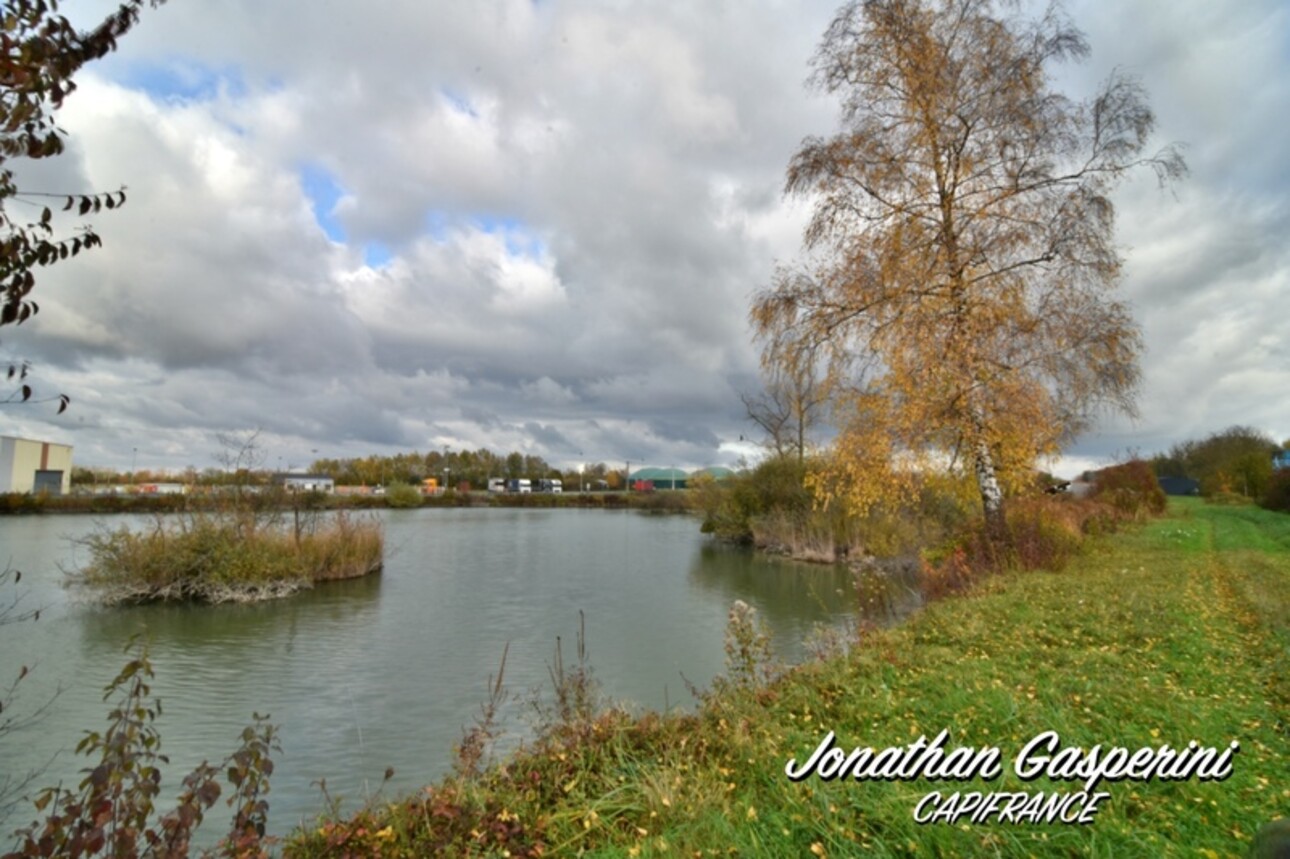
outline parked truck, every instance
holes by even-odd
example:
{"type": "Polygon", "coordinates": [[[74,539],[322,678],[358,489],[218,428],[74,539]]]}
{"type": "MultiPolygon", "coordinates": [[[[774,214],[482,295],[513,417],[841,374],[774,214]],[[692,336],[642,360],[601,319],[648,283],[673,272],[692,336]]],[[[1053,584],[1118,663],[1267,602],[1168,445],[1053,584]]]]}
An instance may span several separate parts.
{"type": "Polygon", "coordinates": [[[526,494],[532,492],[532,484],[530,480],[525,478],[512,478],[506,481],[506,491],[512,493],[517,493],[526,494]]]}
{"type": "Polygon", "coordinates": [[[558,479],[542,479],[537,482],[536,491],[546,493],[562,493],[562,480],[558,479]]]}

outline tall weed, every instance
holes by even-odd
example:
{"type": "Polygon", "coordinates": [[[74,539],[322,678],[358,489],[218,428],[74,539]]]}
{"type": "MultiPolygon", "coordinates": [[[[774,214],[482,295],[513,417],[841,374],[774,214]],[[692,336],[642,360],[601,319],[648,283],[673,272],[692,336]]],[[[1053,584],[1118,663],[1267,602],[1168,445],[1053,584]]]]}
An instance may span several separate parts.
{"type": "Polygon", "coordinates": [[[775,676],[769,634],[754,608],[741,600],[735,600],[729,612],[724,638],[724,645],[726,656],[726,682],[736,687],[759,687],[770,681],[775,676]]]}
{"type": "Polygon", "coordinates": [[[553,659],[548,668],[553,697],[550,702],[535,694],[533,708],[538,716],[538,730],[540,735],[548,737],[562,736],[566,737],[581,734],[591,725],[602,709],[598,684],[594,677],[587,650],[584,613],[579,610],[579,628],[576,639],[576,660],[570,667],[565,665],[561,637],[557,636],[553,659]]]}
{"type": "Polygon", "coordinates": [[[161,787],[160,765],[167,762],[154,721],[161,712],[161,702],[150,695],[154,669],[143,646],[107,687],[103,700],[114,700],[106,731],[88,733],[77,746],[77,753],[96,760],[76,789],[47,788],[33,801],[37,812],[46,816],[17,831],[18,847],[2,859],[35,859],[39,857],[129,857],[133,856],[186,857],[195,831],[221,795],[221,775],[232,788],[226,802],[234,811],[232,826],[215,851],[217,855],[242,859],[268,856],[265,832],[269,806],[265,798],[273,768],[271,753],[279,750],[276,727],[257,715],[254,724],[243,731],[240,746],[217,767],[204,761],[183,780],[183,789],[174,808],[158,818],[155,802],[161,787]]]}

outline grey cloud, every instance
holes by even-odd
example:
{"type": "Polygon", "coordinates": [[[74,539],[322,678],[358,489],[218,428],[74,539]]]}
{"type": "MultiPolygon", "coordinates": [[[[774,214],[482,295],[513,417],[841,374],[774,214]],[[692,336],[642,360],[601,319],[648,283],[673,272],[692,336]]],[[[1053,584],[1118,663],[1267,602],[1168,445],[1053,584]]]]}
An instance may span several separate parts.
{"type": "Polygon", "coordinates": [[[697,424],[675,421],[657,420],[650,422],[650,428],[654,434],[663,440],[684,442],[697,447],[717,448],[721,442],[708,426],[697,424]]]}
{"type": "MultiPolygon", "coordinates": [[[[184,466],[183,450],[218,430],[262,425],[285,457],[316,449],[351,455],[447,442],[600,460],[702,465],[729,454],[719,446],[751,432],[737,395],[756,386],[757,363],[746,320],[749,296],[768,284],[774,263],[795,258],[807,207],[781,198],[785,166],[803,137],[837,125],[832,102],[804,89],[808,60],[837,4],[545,3],[513,0],[451,5],[390,1],[377,15],[356,4],[319,13],[301,0],[266,5],[234,0],[220,5],[168,4],[152,12],[67,104],[73,151],[29,173],[42,184],[131,189],[127,208],[95,219],[106,247],[49,271],[39,283],[43,313],[22,331],[4,332],[3,346],[36,359],[44,385],[73,394],[75,419],[0,415],[3,427],[68,437],[88,456],[119,466],[132,437],[147,439],[158,460],[184,466]],[[204,101],[153,99],[94,82],[126,79],[131,66],[176,59],[235,70],[243,83],[204,101]],[[324,165],[348,194],[335,208],[349,245],[328,242],[299,183],[305,163],[324,165]],[[488,219],[511,223],[543,253],[507,253],[505,237],[478,229],[488,219]],[[362,267],[363,242],[388,245],[396,259],[376,271],[362,267]]],[[[1285,340],[1268,308],[1287,306],[1286,165],[1284,18],[1271,0],[1229,9],[1193,1],[1165,15],[1151,3],[1073,4],[1071,14],[1093,41],[1093,62],[1061,73],[1072,86],[1088,88],[1118,64],[1142,75],[1158,111],[1160,141],[1187,140],[1193,175],[1174,198],[1139,180],[1116,195],[1127,258],[1123,296],[1133,304],[1147,339],[1141,421],[1109,417],[1072,454],[1103,457],[1128,444],[1150,450],[1191,434],[1255,420],[1290,436],[1290,413],[1267,389],[1286,390],[1285,340]]]]}
{"type": "Polygon", "coordinates": [[[491,429],[500,426],[500,418],[496,413],[485,409],[467,406],[460,409],[461,417],[466,420],[478,425],[481,429],[491,429]]]}
{"type": "Polygon", "coordinates": [[[567,454],[573,446],[563,433],[551,425],[545,425],[530,421],[523,425],[525,432],[530,436],[540,449],[547,450],[553,453],[567,454]]]}

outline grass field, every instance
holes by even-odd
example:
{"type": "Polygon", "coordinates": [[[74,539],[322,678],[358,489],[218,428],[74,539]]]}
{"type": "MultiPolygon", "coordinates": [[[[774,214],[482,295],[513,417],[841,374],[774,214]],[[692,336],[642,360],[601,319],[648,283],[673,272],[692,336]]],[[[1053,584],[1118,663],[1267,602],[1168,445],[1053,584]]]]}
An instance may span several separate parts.
{"type": "Polygon", "coordinates": [[[899,628],[868,633],[852,654],[801,667],[768,688],[735,690],[711,697],[696,715],[636,718],[613,712],[565,726],[516,757],[471,779],[447,780],[412,797],[302,831],[287,847],[290,856],[374,855],[827,856],[1244,856],[1259,826],[1290,811],[1290,517],[1250,507],[1212,507],[1186,499],[1174,502],[1167,517],[1099,541],[1061,572],[1016,573],[992,579],[969,595],[933,604],[899,628]],[[1063,746],[1142,748],[1241,745],[1226,780],[1121,780],[1096,786],[1108,794],[1089,825],[985,822],[915,823],[914,809],[929,792],[1078,792],[1080,781],[1020,780],[1011,767],[1022,746],[1045,730],[1059,732],[1063,746]],[[1003,774],[989,781],[788,780],[785,763],[804,760],[831,730],[842,749],[899,747],[948,730],[947,747],[997,747],[1003,774]]]}

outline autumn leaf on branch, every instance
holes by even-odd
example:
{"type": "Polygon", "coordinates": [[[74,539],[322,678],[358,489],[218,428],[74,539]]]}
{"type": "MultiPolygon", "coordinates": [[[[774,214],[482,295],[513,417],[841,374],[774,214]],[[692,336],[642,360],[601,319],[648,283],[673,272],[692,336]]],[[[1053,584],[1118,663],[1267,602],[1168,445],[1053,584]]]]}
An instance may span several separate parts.
{"type": "Polygon", "coordinates": [[[1049,88],[1054,64],[1087,57],[1089,45],[1056,5],[1037,21],[1018,18],[1010,5],[986,0],[865,0],[844,5],[828,28],[814,61],[813,85],[841,99],[841,130],[830,138],[808,137],[789,164],[786,191],[815,201],[805,236],[808,260],[782,271],[755,300],[750,316],[773,364],[800,349],[820,349],[839,437],[830,466],[816,477],[819,494],[861,510],[910,491],[920,467],[947,465],[975,477],[987,522],[1001,529],[1004,491],[1026,480],[1038,457],[1056,453],[1104,407],[1133,411],[1142,336],[1126,305],[1114,297],[1122,262],[1114,243],[1113,187],[1136,169],[1154,170],[1162,185],[1185,177],[1186,165],[1176,145],[1145,154],[1156,119],[1138,82],[1116,71],[1092,99],[1079,103],[1049,88]]]}

